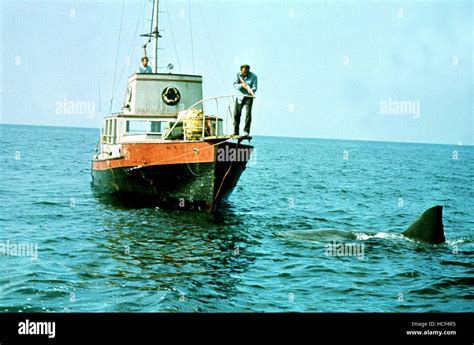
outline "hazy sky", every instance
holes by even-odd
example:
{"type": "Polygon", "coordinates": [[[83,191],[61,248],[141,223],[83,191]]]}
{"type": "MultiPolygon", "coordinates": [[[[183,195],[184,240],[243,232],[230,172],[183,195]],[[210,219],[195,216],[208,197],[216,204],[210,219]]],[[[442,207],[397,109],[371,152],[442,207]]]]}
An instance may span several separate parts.
{"type": "MultiPolygon", "coordinates": [[[[159,67],[174,63],[176,72],[193,73],[189,14],[191,14],[195,72],[204,76],[204,97],[231,93],[233,77],[241,63],[248,63],[259,78],[259,88],[254,109],[253,134],[262,135],[465,144],[474,144],[473,85],[473,6],[471,1],[376,2],[362,1],[199,1],[179,1],[161,0],[160,26],[162,35],[159,67]]],[[[99,127],[99,108],[104,115],[108,111],[112,92],[122,1],[35,1],[1,0],[2,39],[2,80],[1,123],[99,127]],[[88,103],[90,108],[69,115],[57,109],[64,100],[88,103]]],[[[137,68],[143,40],[137,35],[148,31],[151,2],[126,0],[119,51],[113,111],[119,110],[126,88],[126,77],[137,68]]]]}

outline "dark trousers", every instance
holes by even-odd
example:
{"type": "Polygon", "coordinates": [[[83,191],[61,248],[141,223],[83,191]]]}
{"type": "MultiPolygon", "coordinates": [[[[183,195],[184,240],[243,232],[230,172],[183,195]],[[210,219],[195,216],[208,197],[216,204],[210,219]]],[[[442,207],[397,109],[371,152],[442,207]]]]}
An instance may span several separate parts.
{"type": "Polygon", "coordinates": [[[242,109],[245,108],[245,121],[244,132],[250,135],[251,118],[251,114],[253,102],[253,98],[249,97],[244,97],[240,104],[238,98],[235,102],[234,114],[233,118],[234,130],[234,135],[238,135],[239,133],[240,121],[241,117],[242,109]]]}

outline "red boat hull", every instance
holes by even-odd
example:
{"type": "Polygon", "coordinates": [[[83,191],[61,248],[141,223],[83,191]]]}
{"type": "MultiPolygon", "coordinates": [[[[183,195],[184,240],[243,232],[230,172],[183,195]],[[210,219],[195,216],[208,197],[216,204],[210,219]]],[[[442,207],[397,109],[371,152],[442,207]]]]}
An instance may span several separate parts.
{"type": "Polygon", "coordinates": [[[224,141],[216,141],[145,144],[122,144],[122,158],[103,160],[94,160],[92,164],[92,174],[93,186],[97,191],[110,194],[117,198],[140,205],[151,205],[169,208],[176,208],[195,209],[213,211],[217,210],[221,202],[228,197],[236,185],[250,157],[253,146],[224,141]]]}

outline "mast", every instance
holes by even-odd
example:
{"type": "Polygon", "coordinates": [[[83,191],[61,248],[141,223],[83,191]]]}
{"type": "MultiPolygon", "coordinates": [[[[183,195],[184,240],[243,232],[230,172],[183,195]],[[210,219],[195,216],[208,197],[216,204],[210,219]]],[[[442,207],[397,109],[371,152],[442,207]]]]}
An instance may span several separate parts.
{"type": "Polygon", "coordinates": [[[153,30],[152,34],[154,38],[154,64],[153,69],[154,67],[154,73],[158,73],[158,38],[160,37],[158,29],[158,22],[159,4],[159,0],[154,0],[153,11],[153,30]]]}

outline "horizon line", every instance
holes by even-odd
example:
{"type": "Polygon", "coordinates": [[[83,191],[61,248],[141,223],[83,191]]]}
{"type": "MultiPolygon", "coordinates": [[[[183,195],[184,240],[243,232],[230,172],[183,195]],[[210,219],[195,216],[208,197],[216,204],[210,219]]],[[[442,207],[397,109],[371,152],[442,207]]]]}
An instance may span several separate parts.
{"type": "MultiPolygon", "coordinates": [[[[404,141],[385,140],[367,139],[357,139],[339,138],[317,137],[295,136],[284,136],[266,135],[260,134],[253,136],[260,137],[280,138],[301,139],[318,139],[327,140],[350,141],[375,142],[391,143],[412,144],[438,145],[455,146],[474,146],[474,143],[470,144],[458,143],[446,143],[426,142],[404,141]]],[[[83,129],[95,129],[99,131],[100,127],[74,126],[55,125],[47,124],[28,124],[12,123],[8,123],[0,122],[0,125],[15,126],[25,126],[48,127],[64,128],[83,129]]]]}

